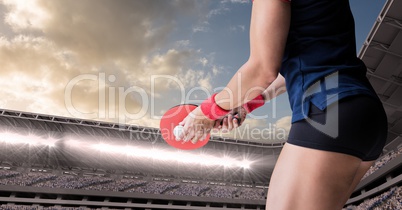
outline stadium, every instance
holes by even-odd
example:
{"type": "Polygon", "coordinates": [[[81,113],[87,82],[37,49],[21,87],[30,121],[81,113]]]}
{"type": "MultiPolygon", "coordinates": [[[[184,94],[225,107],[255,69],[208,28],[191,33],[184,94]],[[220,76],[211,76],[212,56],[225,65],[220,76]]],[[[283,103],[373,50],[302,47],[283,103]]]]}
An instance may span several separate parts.
{"type": "MultiPolygon", "coordinates": [[[[190,210],[215,209],[265,209],[265,199],[269,188],[268,184],[275,164],[284,142],[267,143],[263,141],[244,140],[212,136],[208,144],[199,150],[189,151],[179,151],[166,144],[157,128],[79,119],[4,109],[0,109],[0,209],[134,209],[139,210],[186,209],[190,210]]],[[[388,139],[382,155],[365,175],[343,209],[402,209],[402,46],[402,0],[387,0],[358,55],[368,67],[368,77],[382,101],[388,117],[388,139]]]]}

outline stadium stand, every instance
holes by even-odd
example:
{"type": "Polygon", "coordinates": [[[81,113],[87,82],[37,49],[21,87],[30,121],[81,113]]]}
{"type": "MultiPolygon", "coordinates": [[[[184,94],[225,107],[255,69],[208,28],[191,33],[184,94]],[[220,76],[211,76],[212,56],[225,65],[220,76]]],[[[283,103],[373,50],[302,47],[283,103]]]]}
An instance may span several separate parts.
{"type": "MultiPolygon", "coordinates": [[[[85,173],[74,175],[60,171],[54,170],[50,173],[32,172],[32,169],[20,168],[0,170],[0,209],[100,209],[99,205],[104,208],[108,206],[109,208],[114,209],[120,206],[133,207],[140,207],[146,205],[154,205],[154,209],[158,209],[170,204],[171,209],[219,209],[225,207],[228,209],[237,209],[241,208],[250,209],[263,209],[265,201],[266,189],[252,187],[234,186],[229,183],[225,185],[222,183],[193,181],[199,183],[187,183],[177,179],[170,178],[165,181],[157,181],[163,178],[143,177],[139,179],[130,179],[123,175],[114,175],[114,177],[90,176],[84,176],[85,173]],[[58,205],[61,201],[64,205],[58,205]],[[91,208],[83,208],[83,206],[89,207],[91,208]]],[[[137,209],[148,209],[146,208],[134,208],[137,209]]]]}
{"type": "Polygon", "coordinates": [[[40,187],[60,188],[73,189],[80,189],[96,185],[113,182],[111,181],[113,180],[109,178],[97,177],[80,177],[68,175],[62,175],[50,181],[44,182],[37,185],[35,186],[40,187]]]}
{"type": "Polygon", "coordinates": [[[150,182],[145,185],[134,188],[127,191],[128,192],[135,192],[153,194],[164,194],[164,193],[173,189],[178,188],[179,184],[178,183],[162,182],[156,181],[152,181],[154,182],[150,182]]]}
{"type": "Polygon", "coordinates": [[[240,199],[257,200],[264,200],[266,196],[266,191],[268,190],[262,189],[247,188],[243,188],[241,189],[240,189],[238,198],[240,199]]]}
{"type": "Polygon", "coordinates": [[[363,202],[357,206],[349,206],[343,209],[346,210],[397,210],[402,209],[402,187],[394,187],[389,190],[373,198],[367,200],[363,202]]]}
{"type": "Polygon", "coordinates": [[[93,176],[91,177],[83,177],[63,174],[59,175],[44,173],[31,173],[33,172],[24,173],[7,170],[0,170],[0,185],[29,186],[45,188],[76,189],[103,191],[136,192],[140,193],[153,194],[179,195],[182,196],[195,196],[221,198],[226,198],[230,199],[237,198],[252,200],[264,200],[264,190],[259,188],[248,188],[228,186],[201,184],[189,184],[174,182],[153,181],[126,179],[114,179],[110,178],[93,176]]]}
{"type": "Polygon", "coordinates": [[[22,205],[6,205],[2,204],[4,205],[0,205],[0,209],[3,210],[86,210],[89,208],[85,208],[79,207],[78,208],[72,207],[38,207],[22,205]]]}
{"type": "Polygon", "coordinates": [[[54,180],[57,176],[52,174],[34,173],[30,172],[26,174],[22,174],[17,172],[8,172],[11,174],[8,177],[0,180],[0,184],[5,185],[12,185],[27,186],[31,186],[36,184],[42,182],[50,180],[54,180]]]}
{"type": "Polygon", "coordinates": [[[75,207],[39,207],[23,205],[6,205],[2,204],[4,205],[0,205],[0,209],[5,210],[87,210],[91,208],[75,207]]]}
{"type": "Polygon", "coordinates": [[[398,151],[392,151],[388,153],[381,157],[380,158],[380,159],[376,161],[374,165],[371,167],[370,168],[364,176],[363,179],[367,177],[371,174],[373,173],[388,163],[395,158],[402,154],[402,147],[400,147],[396,150],[398,151]]]}
{"type": "Polygon", "coordinates": [[[209,197],[224,198],[233,198],[235,194],[238,190],[236,187],[226,186],[214,186],[216,187],[212,187],[210,190],[206,191],[203,195],[202,193],[201,196],[209,197]]]}
{"type": "Polygon", "coordinates": [[[15,177],[19,175],[20,175],[20,173],[15,171],[4,170],[0,170],[0,179],[11,178],[11,177],[15,177]]]}
{"type": "Polygon", "coordinates": [[[118,191],[122,192],[123,191],[127,191],[133,188],[146,185],[147,183],[147,181],[142,180],[122,179],[120,180],[115,180],[110,182],[98,184],[99,185],[92,185],[84,188],[82,189],[89,190],[108,191],[118,191]]]}
{"type": "Polygon", "coordinates": [[[208,185],[202,184],[180,184],[179,187],[170,191],[166,192],[167,195],[187,196],[199,196],[203,193],[211,189],[212,188],[208,185]]]}

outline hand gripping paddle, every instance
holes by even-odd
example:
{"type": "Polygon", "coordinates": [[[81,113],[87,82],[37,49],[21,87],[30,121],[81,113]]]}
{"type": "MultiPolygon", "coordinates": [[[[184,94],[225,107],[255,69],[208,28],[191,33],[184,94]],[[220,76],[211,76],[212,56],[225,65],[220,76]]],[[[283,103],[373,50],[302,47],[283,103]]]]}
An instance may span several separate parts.
{"type": "Polygon", "coordinates": [[[177,125],[187,117],[189,113],[193,111],[198,106],[190,104],[183,104],[185,105],[180,105],[173,107],[166,112],[162,117],[160,124],[160,129],[162,137],[168,144],[176,148],[184,150],[190,150],[197,149],[203,146],[209,142],[210,134],[207,135],[205,139],[201,139],[194,144],[190,141],[185,142],[181,140],[181,141],[177,140],[174,134],[174,130],[177,125]]]}

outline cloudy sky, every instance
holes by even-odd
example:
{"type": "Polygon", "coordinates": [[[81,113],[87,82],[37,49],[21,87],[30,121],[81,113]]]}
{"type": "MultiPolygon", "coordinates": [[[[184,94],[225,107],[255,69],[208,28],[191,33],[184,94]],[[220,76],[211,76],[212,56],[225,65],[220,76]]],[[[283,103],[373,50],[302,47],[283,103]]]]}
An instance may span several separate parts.
{"type": "MultiPolygon", "coordinates": [[[[77,1],[61,0],[0,0],[0,108],[63,116],[136,124],[143,126],[158,127],[160,117],[168,108],[181,103],[193,103],[198,104],[210,94],[224,87],[234,73],[248,58],[249,49],[248,36],[251,4],[249,0],[84,0],[77,1]]],[[[291,114],[286,93],[257,111],[255,118],[249,118],[247,122],[250,127],[269,128],[271,132],[274,127],[288,130],[291,114]]],[[[357,46],[359,50],[386,0],[350,0],[355,15],[357,32],[357,46]]]]}

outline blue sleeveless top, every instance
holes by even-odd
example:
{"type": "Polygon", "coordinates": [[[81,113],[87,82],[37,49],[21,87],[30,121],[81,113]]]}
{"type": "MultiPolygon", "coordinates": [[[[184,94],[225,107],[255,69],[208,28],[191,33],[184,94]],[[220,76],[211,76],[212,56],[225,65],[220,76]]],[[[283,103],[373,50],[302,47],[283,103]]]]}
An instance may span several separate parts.
{"type": "Polygon", "coordinates": [[[366,76],[366,65],[356,56],[356,47],[354,21],[350,8],[348,0],[291,0],[291,22],[286,46],[281,68],[280,73],[285,77],[287,90],[292,111],[292,123],[307,118],[309,108],[311,103],[323,110],[329,105],[345,97],[354,95],[363,94],[378,98],[366,76]]]}

